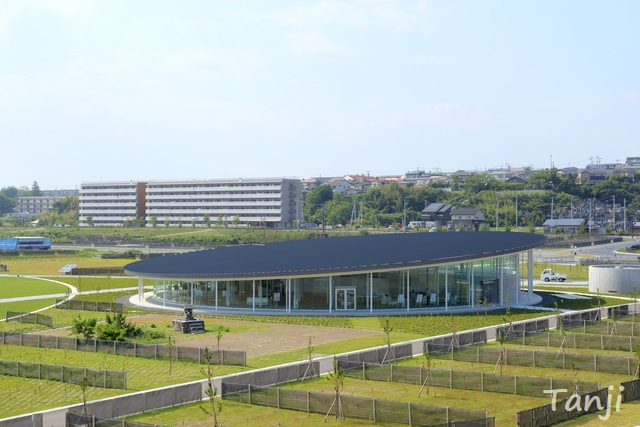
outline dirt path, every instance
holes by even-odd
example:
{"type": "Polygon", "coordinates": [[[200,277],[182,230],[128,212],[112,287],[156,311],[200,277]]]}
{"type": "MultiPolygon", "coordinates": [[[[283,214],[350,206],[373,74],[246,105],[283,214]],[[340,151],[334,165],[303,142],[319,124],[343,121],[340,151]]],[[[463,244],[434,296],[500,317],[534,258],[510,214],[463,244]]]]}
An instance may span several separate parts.
{"type": "MultiPolygon", "coordinates": [[[[200,335],[176,334],[176,345],[184,346],[217,348],[216,333],[211,331],[220,324],[224,326],[230,331],[224,333],[220,343],[222,349],[243,350],[247,352],[247,358],[251,358],[299,349],[306,349],[310,335],[314,346],[368,336],[383,335],[382,331],[344,328],[266,323],[224,319],[204,319],[207,333],[200,335]]],[[[150,326],[154,324],[158,330],[169,331],[172,320],[178,318],[178,315],[146,314],[141,316],[128,318],[133,324],[150,326]]],[[[66,336],[70,335],[70,329],[46,332],[51,335],[66,336]]],[[[381,337],[380,344],[384,342],[381,337]]]]}

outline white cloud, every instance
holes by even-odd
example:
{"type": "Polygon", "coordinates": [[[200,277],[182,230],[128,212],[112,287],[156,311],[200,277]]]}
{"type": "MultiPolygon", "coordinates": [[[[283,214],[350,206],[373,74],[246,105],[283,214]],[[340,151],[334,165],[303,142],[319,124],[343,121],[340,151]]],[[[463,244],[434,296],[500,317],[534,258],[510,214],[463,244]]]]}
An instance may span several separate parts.
{"type": "Polygon", "coordinates": [[[420,22],[420,14],[424,9],[420,3],[413,7],[406,7],[405,3],[392,1],[361,1],[350,3],[339,1],[329,0],[327,1],[320,1],[291,10],[284,10],[265,15],[257,19],[273,19],[288,27],[305,28],[321,25],[340,25],[361,28],[370,28],[376,26],[388,26],[401,31],[410,29],[420,22]]]}
{"type": "Polygon", "coordinates": [[[21,14],[20,5],[14,1],[8,0],[0,0],[0,42],[4,42],[8,41],[11,27],[12,23],[20,18],[21,14]]]}
{"type": "Polygon", "coordinates": [[[288,36],[292,51],[298,54],[342,54],[349,53],[350,49],[332,42],[319,32],[314,31],[300,33],[296,32],[290,33],[288,36]]]}
{"type": "Polygon", "coordinates": [[[437,131],[454,134],[475,132],[495,126],[498,121],[498,112],[488,107],[480,105],[470,106],[461,106],[457,104],[449,103],[442,103],[424,108],[422,117],[422,121],[427,127],[437,131]]]}
{"type": "Polygon", "coordinates": [[[219,49],[221,48],[202,48],[200,49],[187,49],[166,54],[157,59],[160,66],[168,70],[198,74],[221,73],[231,76],[244,76],[252,74],[265,68],[264,61],[262,55],[249,48],[219,49]]]}
{"type": "Polygon", "coordinates": [[[92,7],[93,1],[91,0],[29,0],[28,4],[36,9],[43,10],[60,15],[67,19],[76,18],[83,15],[88,10],[92,7]]]}

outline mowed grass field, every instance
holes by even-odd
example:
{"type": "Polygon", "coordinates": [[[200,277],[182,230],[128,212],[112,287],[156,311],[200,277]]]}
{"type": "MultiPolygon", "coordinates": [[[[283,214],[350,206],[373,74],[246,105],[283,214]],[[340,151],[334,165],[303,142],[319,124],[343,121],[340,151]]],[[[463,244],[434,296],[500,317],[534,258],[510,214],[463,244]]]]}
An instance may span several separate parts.
{"type": "MultiPolygon", "coordinates": [[[[173,375],[167,376],[168,362],[127,358],[122,356],[94,355],[71,351],[23,348],[10,350],[8,346],[0,346],[0,358],[62,363],[79,366],[106,367],[131,372],[131,386],[134,390],[204,378],[200,366],[185,363],[181,366],[176,366],[173,375]]],[[[510,407],[506,399],[511,399],[509,395],[443,389],[435,395],[414,400],[418,389],[413,385],[350,380],[347,384],[348,393],[370,397],[406,400],[442,406],[467,406],[464,400],[471,399],[474,408],[488,408],[492,415],[499,415],[501,422],[497,425],[513,425],[516,409],[525,409],[535,405],[532,399],[515,396],[510,407]],[[532,401],[521,405],[523,399],[532,401]]],[[[1,380],[0,388],[12,395],[5,403],[13,408],[13,414],[80,401],[81,395],[79,386],[4,376],[1,380]]],[[[481,308],[478,313],[464,316],[403,316],[393,317],[393,332],[391,336],[393,342],[450,332],[452,321],[457,331],[489,324],[502,323],[506,317],[504,312],[484,314],[481,308]]],[[[320,425],[324,416],[290,411],[279,411],[272,408],[246,405],[225,401],[223,407],[224,425],[320,425]]],[[[64,264],[76,264],[80,267],[108,267],[129,264],[132,260],[103,260],[86,256],[41,256],[35,257],[17,257],[13,260],[2,260],[10,265],[10,273],[56,275],[64,264]]],[[[209,418],[196,404],[164,411],[159,414],[148,414],[151,418],[143,421],[171,425],[184,425],[186,421],[195,426],[212,425],[209,418]]],[[[58,279],[70,283],[84,291],[137,286],[136,278],[64,276],[58,279]]],[[[348,341],[316,346],[314,354],[331,354],[384,344],[381,337],[364,337],[348,341]]],[[[302,348],[291,352],[277,353],[248,360],[250,367],[267,366],[290,361],[307,359],[306,350],[302,348]]],[[[69,324],[75,316],[103,318],[104,313],[98,313],[51,309],[50,313],[57,324],[69,324]]],[[[348,327],[380,330],[380,318],[354,318],[348,327]]],[[[626,417],[635,413],[633,408],[640,410],[640,405],[635,404],[623,413],[625,420],[613,415],[609,423],[613,425],[632,426],[626,417]]],[[[112,300],[127,293],[101,293],[82,296],[86,300],[112,300]]],[[[122,392],[94,388],[87,395],[91,400],[122,392]]],[[[551,314],[513,311],[513,320],[551,314]]],[[[242,316],[248,323],[247,328],[260,328],[264,321],[242,316]]],[[[348,419],[343,425],[374,425],[373,421],[348,419]]],[[[331,384],[324,379],[316,384],[318,390],[330,391],[331,384]]],[[[212,316],[211,322],[225,324],[224,316],[212,316]]],[[[530,368],[523,368],[521,375],[539,376],[532,373],[530,368]]],[[[233,329],[223,337],[223,344],[237,331],[233,329]]],[[[485,366],[484,370],[493,371],[494,365],[485,366]]],[[[415,358],[412,363],[422,364],[421,358],[415,358]]],[[[516,373],[516,367],[509,367],[512,375],[516,373]]],[[[587,419],[579,419],[577,425],[582,425],[587,419]]],[[[225,370],[216,370],[215,375],[223,374],[225,370]]],[[[602,422],[594,416],[594,425],[602,422]]],[[[12,310],[17,310],[15,304],[10,304],[12,310]]],[[[452,362],[452,368],[456,365],[463,362],[452,362]]],[[[166,329],[165,325],[157,324],[162,329],[166,329]]],[[[466,370],[474,370],[467,365],[466,370]]],[[[309,384],[309,389],[317,389],[309,384]]]]}
{"type": "Polygon", "coordinates": [[[41,295],[62,294],[69,292],[70,288],[62,284],[48,280],[24,277],[0,276],[0,299],[12,298],[41,295]]]}
{"type": "MultiPolygon", "coordinates": [[[[4,276],[0,276],[0,300],[11,298],[32,297],[40,295],[45,295],[64,294],[70,291],[70,288],[64,285],[47,280],[26,277],[4,276]]],[[[0,302],[0,319],[4,319],[6,315],[6,311],[32,312],[55,304],[55,298],[40,299],[31,299],[20,301],[4,302],[0,302]]]]}
{"type": "Polygon", "coordinates": [[[75,264],[81,268],[91,268],[122,267],[136,260],[130,259],[103,259],[96,257],[98,251],[92,250],[86,250],[73,255],[65,254],[59,254],[55,252],[45,253],[39,253],[36,255],[3,257],[1,262],[8,265],[8,269],[7,273],[14,275],[58,275],[60,270],[67,264],[75,264]]]}

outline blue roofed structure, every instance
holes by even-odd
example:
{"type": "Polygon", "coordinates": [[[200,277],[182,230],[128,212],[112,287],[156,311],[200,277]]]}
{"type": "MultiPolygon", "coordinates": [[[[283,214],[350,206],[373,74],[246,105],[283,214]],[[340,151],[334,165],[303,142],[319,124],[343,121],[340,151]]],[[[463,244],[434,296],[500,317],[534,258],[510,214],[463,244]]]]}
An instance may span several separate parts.
{"type": "Polygon", "coordinates": [[[500,232],[459,232],[455,233],[401,233],[289,241],[252,245],[228,246],[188,253],[146,259],[125,266],[126,274],[155,280],[153,299],[160,304],[194,304],[222,310],[241,308],[255,310],[283,310],[289,314],[300,310],[314,310],[330,313],[338,311],[363,310],[374,313],[387,309],[404,309],[408,311],[451,306],[473,307],[477,301],[487,299],[493,304],[504,305],[504,292],[515,295],[519,292],[521,274],[520,256],[543,245],[547,238],[539,234],[500,232]]]}

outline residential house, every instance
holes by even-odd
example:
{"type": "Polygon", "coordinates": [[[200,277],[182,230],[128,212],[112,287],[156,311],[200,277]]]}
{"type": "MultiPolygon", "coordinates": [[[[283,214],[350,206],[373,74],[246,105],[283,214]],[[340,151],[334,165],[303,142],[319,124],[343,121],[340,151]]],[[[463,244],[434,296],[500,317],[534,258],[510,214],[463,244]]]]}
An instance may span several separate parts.
{"type": "Polygon", "coordinates": [[[554,233],[556,229],[560,229],[564,233],[578,233],[580,229],[587,224],[586,220],[583,218],[575,218],[573,219],[549,219],[544,222],[543,225],[545,232],[550,233],[554,233]]]}
{"type": "Polygon", "coordinates": [[[346,194],[349,189],[351,185],[346,179],[342,178],[336,178],[332,180],[327,183],[333,188],[334,193],[346,194]]]}
{"type": "Polygon", "coordinates": [[[448,228],[451,230],[474,231],[479,231],[481,226],[486,223],[484,212],[482,210],[475,208],[467,208],[463,209],[456,209],[451,212],[451,222],[448,223],[448,228]]]}
{"type": "Polygon", "coordinates": [[[444,226],[451,221],[451,216],[453,205],[446,204],[440,203],[432,203],[426,207],[422,210],[421,219],[423,221],[433,221],[437,222],[440,226],[444,226]]]}

